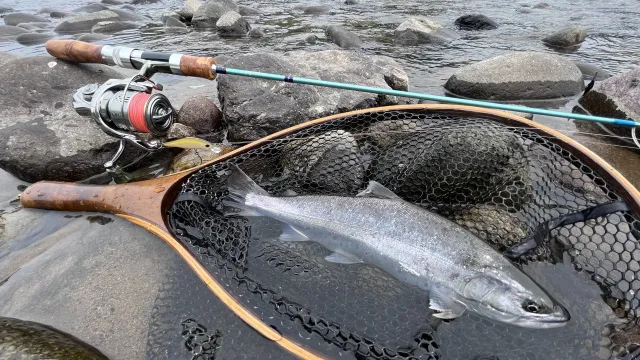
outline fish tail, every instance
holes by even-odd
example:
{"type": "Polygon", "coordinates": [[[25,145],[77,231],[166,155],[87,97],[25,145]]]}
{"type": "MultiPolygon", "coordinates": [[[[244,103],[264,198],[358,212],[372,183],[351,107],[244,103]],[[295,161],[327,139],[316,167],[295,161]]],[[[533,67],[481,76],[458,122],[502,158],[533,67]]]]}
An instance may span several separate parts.
{"type": "Polygon", "coordinates": [[[247,216],[263,216],[247,203],[247,196],[253,194],[266,196],[270,195],[257,184],[245,173],[237,166],[233,164],[229,165],[231,172],[227,180],[229,193],[228,197],[223,200],[222,204],[228,207],[233,211],[225,212],[225,215],[247,216]]]}

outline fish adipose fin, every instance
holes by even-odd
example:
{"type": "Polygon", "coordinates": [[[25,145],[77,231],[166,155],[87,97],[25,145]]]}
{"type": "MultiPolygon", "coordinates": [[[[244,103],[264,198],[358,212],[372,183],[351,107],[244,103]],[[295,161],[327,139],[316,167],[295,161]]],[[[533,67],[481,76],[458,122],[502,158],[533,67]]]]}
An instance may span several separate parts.
{"type": "Polygon", "coordinates": [[[364,190],[356,195],[358,197],[373,197],[385,199],[401,199],[394,192],[385,187],[381,184],[375,181],[370,181],[368,187],[364,190]]]}
{"type": "Polygon", "coordinates": [[[362,263],[362,261],[352,256],[342,254],[335,252],[325,257],[326,261],[334,263],[345,264],[351,264],[362,263]]]}
{"type": "Polygon", "coordinates": [[[440,312],[432,315],[436,317],[443,319],[453,319],[458,317],[463,314],[466,309],[466,306],[447,294],[447,291],[443,291],[437,288],[433,288],[430,292],[429,297],[430,297],[429,308],[436,311],[440,312]]]}
{"type": "Polygon", "coordinates": [[[233,164],[229,165],[231,172],[227,180],[229,193],[229,196],[222,201],[223,205],[228,206],[236,211],[225,212],[225,215],[248,216],[262,216],[262,215],[245,205],[245,201],[247,194],[270,195],[258,185],[236,165],[233,164]]]}
{"type": "Polygon", "coordinates": [[[279,238],[282,241],[296,242],[309,241],[309,238],[300,231],[293,227],[287,224],[283,224],[282,232],[279,238]]]}

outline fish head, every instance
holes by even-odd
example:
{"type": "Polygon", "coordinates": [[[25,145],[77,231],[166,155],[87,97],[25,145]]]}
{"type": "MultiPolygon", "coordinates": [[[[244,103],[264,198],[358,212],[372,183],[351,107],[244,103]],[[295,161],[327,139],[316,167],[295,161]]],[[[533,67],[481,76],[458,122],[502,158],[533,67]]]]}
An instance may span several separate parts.
{"type": "Polygon", "coordinates": [[[555,328],[563,326],[569,321],[570,316],[564,307],[555,301],[529,278],[522,274],[527,280],[521,279],[522,282],[516,282],[512,277],[505,280],[488,275],[483,276],[473,279],[477,288],[483,287],[482,293],[477,292],[477,296],[466,299],[465,304],[473,310],[482,315],[501,322],[527,328],[540,329],[555,328]]]}

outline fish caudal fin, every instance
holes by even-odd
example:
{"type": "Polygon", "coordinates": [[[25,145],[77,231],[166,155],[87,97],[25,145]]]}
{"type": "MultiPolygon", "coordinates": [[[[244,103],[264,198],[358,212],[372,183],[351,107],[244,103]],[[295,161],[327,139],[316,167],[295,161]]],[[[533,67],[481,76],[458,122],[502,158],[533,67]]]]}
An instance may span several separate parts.
{"type": "Polygon", "coordinates": [[[225,215],[253,216],[263,216],[246,204],[247,195],[252,194],[267,196],[270,195],[258,185],[236,165],[232,164],[230,165],[231,173],[227,179],[228,184],[229,196],[223,200],[222,204],[235,210],[235,211],[226,212],[225,215]]]}
{"type": "Polygon", "coordinates": [[[463,314],[466,309],[466,306],[455,299],[453,294],[449,294],[449,291],[437,287],[433,287],[430,291],[429,296],[429,308],[440,312],[432,314],[435,317],[445,319],[453,319],[458,317],[463,314]]]}

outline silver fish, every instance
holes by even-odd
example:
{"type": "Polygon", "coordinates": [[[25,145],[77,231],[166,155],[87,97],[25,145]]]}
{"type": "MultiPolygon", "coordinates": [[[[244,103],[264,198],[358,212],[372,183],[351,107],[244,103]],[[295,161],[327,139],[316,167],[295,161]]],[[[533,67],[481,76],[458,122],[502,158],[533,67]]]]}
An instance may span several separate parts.
{"type": "Polygon", "coordinates": [[[468,309],[498,321],[528,328],[551,328],[563,326],[569,319],[569,315],[563,307],[552,300],[542,289],[504,257],[467,230],[446,219],[403,200],[377,182],[370,182],[369,187],[355,197],[319,196],[272,197],[238,168],[234,167],[228,179],[230,197],[222,203],[235,209],[227,215],[264,216],[281,221],[284,227],[280,239],[286,241],[315,241],[333,252],[325,260],[343,264],[366,263],[380,268],[401,281],[429,292],[430,308],[437,311],[434,316],[445,319],[454,319],[468,309]]]}

